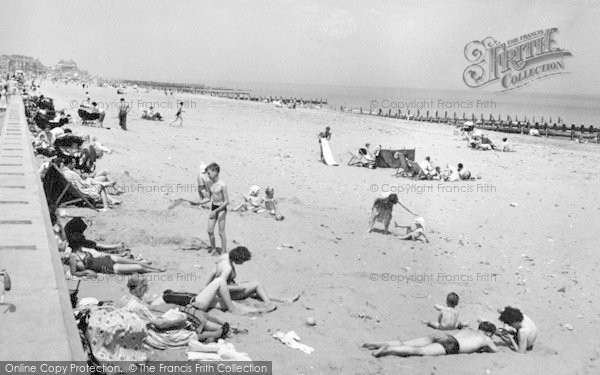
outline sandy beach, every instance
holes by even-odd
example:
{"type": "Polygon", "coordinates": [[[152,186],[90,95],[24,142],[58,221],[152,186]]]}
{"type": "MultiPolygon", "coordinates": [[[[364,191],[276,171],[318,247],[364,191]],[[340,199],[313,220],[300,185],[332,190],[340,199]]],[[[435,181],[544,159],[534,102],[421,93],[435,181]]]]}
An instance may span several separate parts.
{"type": "MultiPolygon", "coordinates": [[[[197,199],[196,184],[199,162],[217,162],[235,205],[251,185],[273,186],[284,221],[257,214],[228,212],[227,219],[228,247],[246,245],[254,255],[250,262],[237,268],[239,281],[259,280],[273,296],[302,294],[299,300],[258,318],[224,315],[235,326],[249,330],[230,339],[237,349],[248,353],[251,359],[272,361],[275,374],[596,374],[600,349],[597,342],[598,312],[598,240],[594,240],[600,218],[597,184],[600,173],[600,156],[597,145],[509,134],[516,153],[474,151],[455,135],[451,126],[347,114],[326,110],[276,108],[272,105],[192,95],[167,96],[158,91],[123,94],[132,107],[126,132],[118,127],[116,89],[91,87],[88,96],[108,109],[104,129],[69,124],[75,133],[94,136],[114,152],[98,160],[98,170],[108,169],[125,191],[121,207],[94,216],[86,237],[102,242],[124,242],[135,252],[169,269],[165,274],[149,274],[152,295],[167,289],[196,292],[204,286],[217,258],[203,250],[182,250],[196,239],[206,241],[207,211],[186,204],[167,210],[175,198],[197,199]],[[496,310],[510,304],[519,308],[537,323],[540,333],[534,350],[522,356],[504,348],[500,353],[420,358],[373,358],[368,350],[360,348],[363,342],[412,338],[432,333],[420,320],[437,318],[432,304],[443,303],[451,290],[460,295],[459,315],[474,326],[478,317],[498,323],[496,310]],[[395,170],[348,167],[345,162],[366,142],[386,148],[416,148],[417,162],[428,156],[439,165],[462,163],[480,179],[468,182],[442,183],[391,177],[395,170]],[[425,218],[429,244],[407,241],[378,232],[366,233],[372,200],[387,192],[398,192],[399,200],[425,218]],[[328,125],[332,130],[331,146],[339,167],[322,165],[316,135],[328,125]],[[286,347],[271,336],[275,332],[295,330],[303,343],[316,349],[311,355],[286,347]],[[162,103],[163,122],[140,120],[141,103],[162,103]],[[169,127],[180,99],[186,103],[183,128],[169,127]],[[306,326],[307,317],[314,317],[317,326],[306,326]]],[[[118,301],[127,292],[125,276],[83,282],[78,296],[118,301]]],[[[82,86],[43,83],[40,88],[45,95],[53,98],[57,109],[65,108],[78,120],[74,103],[86,99],[82,86]]],[[[151,359],[187,359],[183,349],[153,352],[151,359]]],[[[400,224],[410,225],[413,217],[397,206],[393,218],[400,224]]],[[[499,143],[503,134],[490,133],[493,140],[499,143]]]]}

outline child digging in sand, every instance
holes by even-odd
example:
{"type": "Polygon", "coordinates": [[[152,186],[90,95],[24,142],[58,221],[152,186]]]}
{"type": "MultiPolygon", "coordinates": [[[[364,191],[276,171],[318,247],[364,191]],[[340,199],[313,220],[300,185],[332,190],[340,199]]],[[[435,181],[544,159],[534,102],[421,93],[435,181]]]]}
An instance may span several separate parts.
{"type": "Polygon", "coordinates": [[[464,328],[468,326],[468,322],[458,322],[458,311],[454,308],[458,305],[459,297],[456,293],[452,292],[447,295],[446,307],[435,303],[434,308],[440,312],[437,321],[429,321],[423,320],[422,323],[432,328],[440,330],[451,330],[460,329],[464,328]]]}
{"type": "Polygon", "coordinates": [[[416,241],[423,237],[426,243],[430,243],[425,233],[424,228],[424,221],[423,217],[419,217],[414,220],[415,226],[414,231],[411,226],[402,226],[395,223],[395,227],[403,227],[407,228],[406,234],[400,237],[401,240],[412,240],[416,241]]]}

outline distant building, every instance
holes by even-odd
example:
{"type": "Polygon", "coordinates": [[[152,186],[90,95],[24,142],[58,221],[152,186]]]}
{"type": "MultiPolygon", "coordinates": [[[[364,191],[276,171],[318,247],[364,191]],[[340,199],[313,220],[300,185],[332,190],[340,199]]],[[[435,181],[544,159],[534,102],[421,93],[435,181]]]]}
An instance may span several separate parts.
{"type": "Polygon", "coordinates": [[[10,67],[10,57],[6,55],[1,55],[0,58],[0,71],[8,72],[10,67]]]}
{"type": "Polygon", "coordinates": [[[2,55],[0,58],[0,70],[9,72],[13,73],[17,70],[21,70],[25,72],[43,73],[46,69],[43,65],[39,60],[32,57],[20,55],[2,55]]]}
{"type": "Polygon", "coordinates": [[[54,70],[58,73],[66,74],[70,74],[79,72],[76,62],[72,60],[67,60],[69,61],[63,60],[61,59],[58,63],[54,68],[54,70]]]}

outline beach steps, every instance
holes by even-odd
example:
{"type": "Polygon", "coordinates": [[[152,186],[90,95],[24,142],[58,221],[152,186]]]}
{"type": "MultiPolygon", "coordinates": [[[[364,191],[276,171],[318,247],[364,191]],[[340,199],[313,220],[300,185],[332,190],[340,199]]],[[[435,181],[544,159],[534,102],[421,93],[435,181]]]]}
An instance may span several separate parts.
{"type": "Polygon", "coordinates": [[[0,305],[0,361],[53,360],[85,360],[84,354],[70,303],[69,293],[56,243],[53,234],[44,192],[35,163],[22,99],[14,94],[10,99],[0,133],[0,270],[5,269],[12,279],[12,290],[4,292],[4,300],[0,305]]]}

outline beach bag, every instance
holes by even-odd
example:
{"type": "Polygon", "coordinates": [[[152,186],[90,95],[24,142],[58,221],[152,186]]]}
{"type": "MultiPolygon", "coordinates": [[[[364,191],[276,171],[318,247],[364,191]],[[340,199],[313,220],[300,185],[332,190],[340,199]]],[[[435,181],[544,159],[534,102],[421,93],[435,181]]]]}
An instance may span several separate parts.
{"type": "Polygon", "coordinates": [[[186,306],[192,303],[197,294],[192,293],[182,292],[175,292],[169,289],[163,292],[163,300],[167,303],[171,303],[176,304],[182,306],[186,306]]]}

